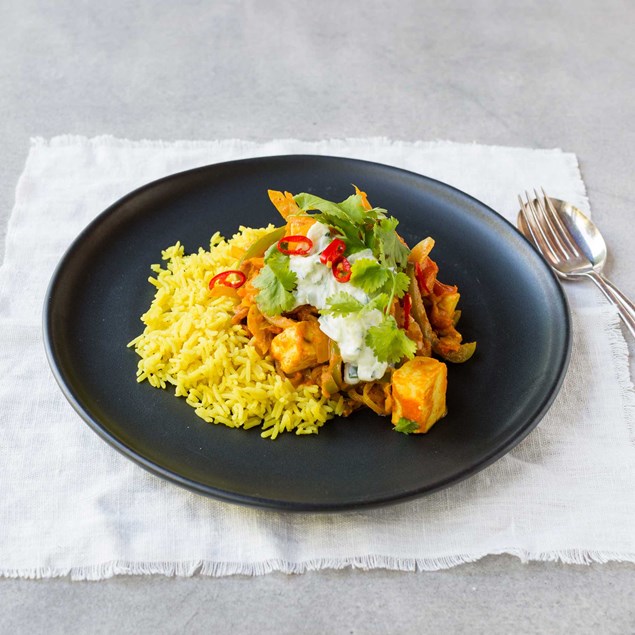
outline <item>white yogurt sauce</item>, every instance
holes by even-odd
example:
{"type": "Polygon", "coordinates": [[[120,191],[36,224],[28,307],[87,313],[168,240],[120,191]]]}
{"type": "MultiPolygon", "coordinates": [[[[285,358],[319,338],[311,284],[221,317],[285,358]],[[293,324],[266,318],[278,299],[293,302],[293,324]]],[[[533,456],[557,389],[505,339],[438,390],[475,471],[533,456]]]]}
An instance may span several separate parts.
{"type": "MultiPolygon", "coordinates": [[[[322,331],[338,344],[342,358],[345,364],[345,381],[351,384],[379,379],[385,374],[387,363],[379,361],[370,347],[364,343],[368,329],[380,323],[383,318],[382,311],[375,309],[362,313],[345,316],[321,316],[318,320],[322,331]],[[354,376],[356,367],[357,377],[354,376]]],[[[317,222],[307,231],[307,236],[314,244],[307,256],[290,256],[290,269],[297,274],[297,287],[294,293],[297,306],[308,304],[320,309],[326,308],[327,299],[339,292],[346,292],[364,304],[369,301],[368,295],[362,290],[348,282],[343,283],[336,281],[331,269],[320,262],[320,254],[333,240],[326,225],[317,222]]],[[[360,258],[368,258],[376,261],[369,248],[346,257],[351,264],[360,258]]]]}
{"type": "Polygon", "coordinates": [[[338,316],[320,316],[319,321],[321,330],[332,339],[338,343],[342,359],[349,367],[345,369],[345,379],[347,383],[353,384],[362,381],[368,381],[380,379],[384,374],[387,368],[387,363],[379,361],[371,348],[366,345],[365,340],[369,328],[378,325],[384,319],[381,311],[376,309],[358,315],[338,316]],[[357,368],[357,377],[352,376],[352,366],[357,368]]]}

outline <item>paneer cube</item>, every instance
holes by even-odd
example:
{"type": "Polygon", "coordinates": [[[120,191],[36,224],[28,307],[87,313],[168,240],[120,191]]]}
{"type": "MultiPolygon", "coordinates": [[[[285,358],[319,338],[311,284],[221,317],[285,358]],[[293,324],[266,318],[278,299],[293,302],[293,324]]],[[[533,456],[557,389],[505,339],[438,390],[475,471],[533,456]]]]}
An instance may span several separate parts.
{"type": "Polygon", "coordinates": [[[417,433],[426,433],[436,421],[446,415],[447,368],[445,364],[430,357],[422,357],[418,356],[408,361],[392,374],[392,397],[394,401],[392,413],[392,423],[396,425],[402,417],[412,421],[418,424],[417,433]]]}
{"type": "Polygon", "coordinates": [[[283,372],[290,375],[298,371],[313,367],[328,360],[328,338],[319,328],[319,324],[315,321],[300,321],[284,330],[273,338],[270,349],[271,356],[278,361],[283,372]]]}

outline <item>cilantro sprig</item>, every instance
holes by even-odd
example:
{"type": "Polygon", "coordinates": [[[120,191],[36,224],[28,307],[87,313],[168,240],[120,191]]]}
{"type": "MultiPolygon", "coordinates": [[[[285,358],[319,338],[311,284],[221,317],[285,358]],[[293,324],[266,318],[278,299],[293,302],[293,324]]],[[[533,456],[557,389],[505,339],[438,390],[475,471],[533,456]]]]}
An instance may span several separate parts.
{"type": "Polygon", "coordinates": [[[395,229],[400,222],[393,217],[388,217],[378,221],[374,227],[373,234],[374,243],[379,261],[384,265],[388,267],[402,269],[406,267],[410,250],[400,238],[395,229]]]}
{"type": "Polygon", "coordinates": [[[406,357],[409,359],[413,359],[416,349],[416,343],[408,337],[403,330],[399,328],[393,316],[387,316],[380,324],[371,327],[368,331],[366,337],[366,344],[373,349],[378,360],[384,362],[391,364],[399,362],[402,358],[406,357]]]}
{"type": "Polygon", "coordinates": [[[339,292],[327,299],[327,307],[320,312],[324,314],[336,316],[342,316],[360,312],[365,309],[365,305],[350,294],[345,292],[339,292]]]}
{"type": "Polygon", "coordinates": [[[350,283],[363,290],[366,294],[370,296],[384,287],[389,280],[392,272],[384,267],[376,260],[369,258],[361,258],[352,263],[350,283]]]}
{"type": "Polygon", "coordinates": [[[309,193],[301,193],[294,196],[294,200],[299,207],[306,212],[317,210],[312,216],[318,221],[336,229],[347,244],[349,254],[369,248],[382,265],[391,268],[405,268],[410,250],[395,232],[399,222],[396,218],[387,215],[386,209],[379,208],[365,209],[362,196],[358,194],[352,195],[338,204],[309,193]]]}
{"type": "Polygon", "coordinates": [[[385,303],[380,307],[385,313],[389,312],[394,297],[402,298],[409,286],[410,280],[408,275],[403,272],[384,266],[377,261],[369,258],[361,258],[354,262],[351,268],[351,284],[360,288],[372,299],[378,295],[385,296],[385,303]]]}
{"type": "Polygon", "coordinates": [[[265,265],[253,281],[253,285],[260,290],[256,297],[256,302],[260,310],[266,315],[278,315],[293,308],[295,301],[293,293],[297,284],[297,275],[289,267],[289,256],[282,254],[278,249],[270,249],[265,257],[265,265]]]}
{"type": "Polygon", "coordinates": [[[415,422],[410,420],[402,416],[397,423],[394,428],[395,431],[400,432],[407,435],[412,433],[419,429],[419,425],[415,422]]]}
{"type": "Polygon", "coordinates": [[[374,225],[386,218],[385,210],[378,208],[368,210],[364,208],[362,196],[358,194],[352,195],[340,203],[335,203],[312,194],[300,193],[293,198],[302,210],[306,211],[317,210],[313,215],[316,220],[337,230],[346,244],[348,253],[354,253],[370,247],[373,240],[374,225]]]}

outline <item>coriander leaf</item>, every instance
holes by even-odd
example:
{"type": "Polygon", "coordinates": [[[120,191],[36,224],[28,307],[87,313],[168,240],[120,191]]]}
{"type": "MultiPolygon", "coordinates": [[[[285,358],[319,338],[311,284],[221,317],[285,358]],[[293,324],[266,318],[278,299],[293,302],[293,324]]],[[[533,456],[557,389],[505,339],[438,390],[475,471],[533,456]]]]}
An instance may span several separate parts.
{"type": "Polygon", "coordinates": [[[409,288],[410,280],[409,276],[405,273],[399,272],[394,275],[394,295],[398,298],[402,298],[408,289],[409,288]]]}
{"type": "Polygon", "coordinates": [[[378,360],[382,362],[392,363],[396,363],[404,357],[411,359],[414,355],[416,348],[415,342],[408,338],[404,331],[399,328],[393,316],[389,316],[378,325],[371,327],[368,331],[366,337],[366,343],[374,352],[378,360]]]}
{"type": "Polygon", "coordinates": [[[355,210],[354,204],[348,202],[352,196],[343,203],[347,203],[346,208],[341,205],[309,193],[301,193],[294,196],[294,199],[300,208],[306,211],[313,210],[318,210],[326,215],[357,224],[361,223],[363,219],[361,211],[355,210]]]}
{"type": "Polygon", "coordinates": [[[364,308],[364,305],[350,294],[345,292],[339,292],[327,299],[327,307],[321,311],[324,313],[339,316],[358,312],[364,308]]]}
{"type": "Polygon", "coordinates": [[[357,225],[361,225],[364,221],[366,216],[366,212],[363,206],[362,199],[360,195],[355,194],[350,196],[345,200],[338,204],[339,207],[346,212],[351,221],[357,225]]]}
{"type": "Polygon", "coordinates": [[[294,303],[294,296],[284,286],[280,280],[271,269],[270,267],[265,266],[254,280],[252,284],[260,290],[256,297],[256,301],[259,308],[264,314],[271,315],[277,315],[292,308],[294,303]]]}
{"type": "Polygon", "coordinates": [[[371,249],[374,256],[379,256],[379,250],[377,246],[376,241],[375,229],[376,225],[374,224],[371,226],[365,227],[363,241],[367,247],[371,249]]]}
{"type": "Polygon", "coordinates": [[[367,248],[363,238],[363,234],[357,226],[350,222],[342,219],[332,218],[325,214],[316,215],[316,220],[320,221],[327,225],[334,227],[340,232],[343,239],[347,246],[347,253],[354,253],[367,248]]]}
{"type": "Polygon", "coordinates": [[[289,267],[289,257],[276,250],[270,250],[265,259],[265,265],[258,275],[253,281],[253,285],[260,290],[256,297],[256,301],[261,311],[268,315],[276,315],[292,309],[295,301],[292,291],[294,290],[297,282],[297,275],[289,267]]]}
{"type": "Polygon", "coordinates": [[[395,217],[389,217],[379,221],[374,228],[374,252],[378,254],[380,261],[388,266],[404,269],[407,264],[407,259],[410,252],[409,248],[402,242],[395,230],[399,222],[395,217]]]}
{"type": "Polygon", "coordinates": [[[337,204],[308,193],[301,193],[296,195],[294,199],[300,208],[306,211],[317,209],[320,213],[313,215],[315,219],[338,230],[347,244],[349,254],[367,248],[364,239],[364,229],[363,225],[365,220],[364,211],[359,197],[359,207],[354,200],[357,195],[352,196],[341,204],[337,204]]]}
{"type": "Polygon", "coordinates": [[[376,220],[385,219],[387,210],[380,208],[375,207],[365,212],[366,217],[376,220]]]}
{"type": "Polygon", "coordinates": [[[372,222],[366,222],[364,226],[364,241],[367,247],[371,249],[376,256],[379,256],[380,252],[377,243],[377,237],[376,232],[377,222],[383,219],[386,219],[386,210],[381,208],[373,208],[365,212],[367,219],[372,222]]]}
{"type": "Polygon", "coordinates": [[[290,269],[290,260],[289,255],[284,254],[273,245],[272,245],[265,255],[265,264],[269,266],[276,275],[281,281],[287,290],[292,290],[297,281],[297,274],[290,269]]]}
{"type": "Polygon", "coordinates": [[[400,432],[407,435],[416,431],[420,426],[415,422],[403,417],[401,417],[397,423],[394,428],[395,431],[400,432]]]}
{"type": "Polygon", "coordinates": [[[351,275],[350,282],[355,286],[361,288],[366,294],[370,295],[386,284],[390,277],[391,272],[374,260],[369,258],[361,258],[354,261],[351,268],[351,275]]]}
{"type": "Polygon", "coordinates": [[[410,279],[408,275],[402,272],[394,272],[393,270],[387,269],[388,274],[388,279],[381,289],[381,292],[387,295],[388,299],[386,306],[388,307],[392,306],[393,298],[397,296],[400,300],[408,289],[410,284],[410,279]]]}
{"type": "Polygon", "coordinates": [[[383,312],[386,310],[390,297],[387,293],[381,293],[370,299],[369,303],[365,305],[365,310],[369,311],[375,309],[377,309],[383,312]]]}

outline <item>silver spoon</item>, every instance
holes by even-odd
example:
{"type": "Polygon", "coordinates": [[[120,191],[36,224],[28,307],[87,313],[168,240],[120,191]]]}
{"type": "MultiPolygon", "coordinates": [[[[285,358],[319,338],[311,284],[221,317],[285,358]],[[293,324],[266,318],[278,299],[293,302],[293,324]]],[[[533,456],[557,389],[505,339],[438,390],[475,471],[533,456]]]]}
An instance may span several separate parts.
{"type": "Polygon", "coordinates": [[[555,258],[553,253],[545,254],[541,238],[536,232],[532,233],[530,225],[522,208],[518,215],[518,227],[546,258],[554,271],[563,279],[574,281],[590,278],[600,289],[609,301],[617,307],[620,317],[630,332],[635,338],[635,304],[601,273],[607,258],[607,246],[597,226],[585,215],[570,203],[549,197],[542,200],[538,197],[533,201],[527,203],[533,204],[535,210],[549,211],[547,203],[552,203],[551,212],[556,212],[569,234],[568,237],[577,249],[578,253],[558,254],[555,258]]]}

